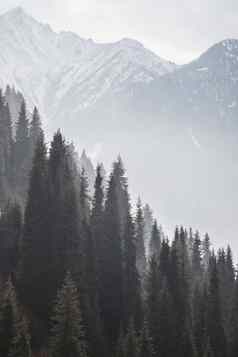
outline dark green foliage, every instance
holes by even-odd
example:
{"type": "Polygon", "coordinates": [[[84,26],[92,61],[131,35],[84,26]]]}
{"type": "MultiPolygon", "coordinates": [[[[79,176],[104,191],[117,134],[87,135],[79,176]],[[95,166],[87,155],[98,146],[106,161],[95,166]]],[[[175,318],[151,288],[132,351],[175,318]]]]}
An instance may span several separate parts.
{"type": "Polygon", "coordinates": [[[149,253],[150,257],[155,256],[157,260],[158,260],[160,256],[161,242],[161,236],[160,231],[157,224],[157,223],[156,219],[153,224],[151,236],[149,248],[149,253]]]}
{"type": "MultiPolygon", "coordinates": [[[[79,171],[76,154],[73,145],[68,145],[59,131],[55,134],[48,153],[45,143],[37,108],[28,127],[26,104],[22,103],[16,127],[16,139],[13,138],[10,111],[6,103],[6,98],[0,93],[0,316],[0,357],[31,357],[31,345],[35,356],[42,350],[51,356],[94,357],[150,357],[155,356],[172,357],[236,357],[238,353],[238,284],[230,247],[219,250],[217,256],[210,250],[210,239],[208,235],[202,240],[199,232],[177,227],[172,241],[165,239],[162,230],[153,219],[151,210],[147,204],[143,209],[139,200],[134,216],[129,197],[127,178],[120,158],[114,163],[105,194],[101,166],[97,167],[94,196],[90,197],[87,177],[84,170],[79,171]],[[50,318],[57,291],[59,292],[52,320],[50,318]],[[145,251],[150,254],[147,265],[145,251]],[[16,299],[15,285],[21,306],[16,299]],[[21,208],[15,202],[16,198],[20,200],[21,208]],[[20,214],[24,211],[24,223],[20,214]],[[14,284],[8,281],[10,275],[14,284]],[[63,287],[59,289],[65,277],[63,287]],[[50,326],[52,334],[49,340],[50,326]],[[29,328],[26,313],[30,323],[29,328]],[[143,325],[144,317],[147,322],[143,325]]],[[[10,98],[11,89],[7,88],[6,96],[10,98]]]]}
{"type": "Polygon", "coordinates": [[[114,346],[118,338],[120,322],[123,318],[123,276],[122,247],[120,217],[118,209],[117,187],[115,178],[112,173],[109,181],[105,205],[104,222],[104,237],[101,276],[101,309],[104,327],[106,336],[110,344],[114,346]]]}
{"type": "Polygon", "coordinates": [[[159,332],[158,323],[160,316],[160,297],[161,281],[161,277],[159,271],[159,266],[158,262],[154,256],[149,261],[148,275],[147,278],[146,301],[147,311],[147,315],[149,330],[154,346],[156,354],[159,352],[159,338],[160,340],[159,332]]]}
{"type": "Polygon", "coordinates": [[[18,190],[17,194],[25,199],[26,191],[27,193],[28,180],[28,176],[31,164],[30,152],[29,129],[29,124],[27,116],[26,107],[25,101],[23,100],[21,107],[16,125],[16,131],[14,147],[14,157],[13,155],[14,163],[14,183],[18,186],[18,190]]]}
{"type": "Polygon", "coordinates": [[[30,123],[29,134],[29,143],[30,157],[33,158],[37,142],[41,139],[41,141],[44,135],[41,125],[41,122],[39,113],[36,107],[33,109],[32,119],[30,123]]]}
{"type": "Polygon", "coordinates": [[[0,90],[0,208],[2,208],[6,205],[7,201],[12,195],[12,190],[13,168],[13,148],[12,127],[12,123],[9,108],[7,104],[5,103],[5,99],[0,90]]]}
{"type": "Polygon", "coordinates": [[[11,281],[8,280],[5,287],[1,303],[0,316],[0,356],[21,357],[30,357],[31,355],[30,336],[28,327],[28,323],[26,319],[21,310],[17,301],[16,293],[11,281]]]}
{"type": "Polygon", "coordinates": [[[0,270],[1,276],[7,277],[12,273],[16,273],[16,270],[18,262],[21,236],[22,230],[22,217],[20,207],[16,204],[11,204],[9,203],[2,212],[0,219],[0,270]]]}
{"type": "Polygon", "coordinates": [[[49,253],[49,246],[47,230],[49,222],[48,218],[48,205],[49,201],[48,192],[48,165],[46,147],[42,136],[36,147],[30,178],[30,183],[28,193],[28,198],[25,213],[25,220],[22,247],[22,259],[20,267],[20,279],[19,284],[21,295],[21,297],[26,304],[31,307],[36,314],[45,315],[45,305],[43,302],[47,294],[42,297],[41,292],[45,289],[48,279],[49,264],[51,264],[49,253]]]}
{"type": "Polygon", "coordinates": [[[211,349],[216,357],[225,357],[227,354],[227,350],[225,334],[223,325],[222,320],[221,303],[220,298],[219,289],[218,266],[217,268],[216,256],[211,256],[209,265],[210,275],[209,281],[208,300],[207,323],[207,336],[209,337],[211,349]]]}
{"type": "Polygon", "coordinates": [[[130,321],[135,321],[137,329],[139,329],[143,320],[142,313],[141,292],[141,288],[139,274],[137,270],[136,263],[136,252],[135,235],[134,226],[131,214],[129,210],[128,214],[124,232],[124,257],[123,267],[124,265],[123,274],[124,280],[123,278],[124,304],[124,321],[125,327],[128,327],[130,321]]]}
{"type": "Polygon", "coordinates": [[[71,274],[67,272],[62,288],[59,290],[52,320],[52,326],[50,342],[50,356],[55,357],[86,357],[87,355],[85,339],[80,308],[78,292],[75,284],[72,279],[71,274]]]}
{"type": "Polygon", "coordinates": [[[146,270],[146,259],[145,250],[144,233],[144,229],[145,223],[144,222],[143,211],[140,199],[139,199],[137,203],[137,207],[135,223],[135,228],[136,248],[136,266],[141,279],[143,280],[145,276],[146,270]]]}

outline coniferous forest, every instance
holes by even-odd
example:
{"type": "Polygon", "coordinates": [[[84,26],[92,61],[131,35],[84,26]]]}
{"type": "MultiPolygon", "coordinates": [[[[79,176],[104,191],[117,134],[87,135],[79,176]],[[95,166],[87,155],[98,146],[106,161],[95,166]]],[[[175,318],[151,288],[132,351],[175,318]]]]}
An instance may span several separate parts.
{"type": "Polygon", "coordinates": [[[213,251],[208,233],[203,235],[191,228],[176,226],[174,236],[168,238],[152,215],[149,206],[139,201],[134,206],[130,199],[127,180],[121,157],[113,163],[111,172],[106,179],[99,164],[97,169],[93,195],[89,193],[87,176],[84,170],[79,171],[73,145],[67,143],[60,131],[55,134],[50,144],[46,144],[37,108],[30,115],[23,99],[17,121],[13,124],[6,96],[0,93],[0,205],[1,209],[0,224],[0,357],[25,357],[38,356],[63,357],[238,357],[238,278],[235,270],[230,247],[213,251]]]}

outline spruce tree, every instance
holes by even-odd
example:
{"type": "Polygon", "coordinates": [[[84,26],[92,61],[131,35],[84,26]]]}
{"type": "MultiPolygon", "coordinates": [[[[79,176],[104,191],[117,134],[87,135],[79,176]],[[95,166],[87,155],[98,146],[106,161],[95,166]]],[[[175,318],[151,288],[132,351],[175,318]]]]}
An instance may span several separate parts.
{"type": "Polygon", "coordinates": [[[144,235],[145,249],[146,255],[148,258],[149,254],[149,245],[151,237],[153,224],[153,213],[149,205],[147,203],[143,208],[144,226],[144,235]]]}
{"type": "Polygon", "coordinates": [[[101,287],[101,307],[103,322],[105,330],[105,334],[109,343],[113,348],[118,338],[120,322],[123,317],[123,275],[122,248],[120,217],[118,209],[118,201],[116,181],[113,174],[111,174],[108,186],[105,205],[104,220],[104,238],[102,262],[101,287]]]}
{"type": "Polygon", "coordinates": [[[201,242],[199,234],[199,232],[196,232],[193,242],[192,253],[192,266],[193,282],[196,283],[201,282],[202,277],[202,273],[201,260],[202,262],[201,253],[201,242]]]}
{"type": "Polygon", "coordinates": [[[125,175],[125,171],[121,157],[119,156],[117,162],[116,160],[113,164],[113,172],[112,172],[114,179],[117,198],[117,208],[119,217],[120,227],[120,234],[122,238],[123,236],[126,222],[127,218],[127,213],[129,208],[128,205],[128,201],[127,190],[128,186],[127,179],[125,175]]]}
{"type": "Polygon", "coordinates": [[[8,278],[9,274],[15,274],[19,260],[19,251],[21,239],[22,229],[22,216],[20,206],[16,203],[13,204],[9,203],[2,211],[0,219],[0,273],[3,278],[8,278]]]}
{"type": "Polygon", "coordinates": [[[21,357],[31,357],[30,333],[29,335],[28,323],[19,306],[16,295],[15,289],[10,279],[6,284],[3,296],[0,312],[0,356],[21,357]]]}
{"type": "Polygon", "coordinates": [[[123,268],[124,302],[124,319],[125,327],[127,328],[130,321],[135,321],[136,325],[138,329],[140,328],[143,320],[142,313],[141,293],[141,289],[140,280],[136,265],[136,253],[135,234],[134,225],[130,211],[128,211],[127,221],[125,226],[124,235],[124,247],[123,264],[124,270],[123,268]]]}
{"type": "Polygon", "coordinates": [[[155,256],[157,260],[160,256],[161,242],[161,238],[160,231],[157,224],[157,223],[156,219],[153,224],[151,236],[149,247],[149,256],[155,256]]]}
{"type": "Polygon", "coordinates": [[[41,139],[44,134],[41,126],[41,122],[39,113],[37,108],[35,106],[33,111],[32,118],[32,119],[30,123],[29,132],[29,144],[30,156],[32,159],[35,151],[36,145],[39,139],[41,139]]]}
{"type": "Polygon", "coordinates": [[[82,272],[82,255],[80,249],[82,249],[82,243],[83,237],[80,236],[80,226],[81,220],[79,216],[79,206],[77,201],[77,197],[74,178],[69,161],[69,153],[65,142],[59,130],[54,136],[50,149],[50,153],[48,163],[48,187],[49,197],[47,210],[49,223],[47,229],[49,252],[51,263],[49,268],[47,281],[52,281],[48,287],[49,301],[54,298],[56,292],[67,270],[70,270],[76,282],[80,283],[82,272]]]}
{"type": "Polygon", "coordinates": [[[48,208],[48,173],[47,150],[42,136],[36,147],[30,178],[27,203],[25,213],[23,239],[21,252],[22,260],[20,267],[20,278],[19,285],[22,298],[25,304],[31,307],[35,314],[39,314],[41,317],[46,315],[47,308],[45,305],[45,298],[47,301],[47,285],[49,269],[51,262],[48,230],[49,222],[48,218],[49,213],[48,208]],[[46,292],[42,295],[42,291],[46,292]]]}
{"type": "Polygon", "coordinates": [[[143,283],[144,277],[145,279],[146,265],[145,245],[144,243],[144,220],[142,206],[140,199],[138,199],[135,223],[135,227],[136,247],[136,264],[138,272],[143,283]]]}
{"type": "Polygon", "coordinates": [[[211,254],[210,247],[211,247],[210,238],[208,234],[206,233],[204,238],[202,242],[202,263],[204,271],[207,272],[209,266],[209,262],[211,254]]]}
{"type": "Polygon", "coordinates": [[[87,352],[80,308],[78,291],[69,271],[66,275],[62,288],[59,290],[52,320],[52,326],[50,342],[50,355],[53,357],[87,357],[87,352]]]}
{"type": "Polygon", "coordinates": [[[237,278],[236,278],[234,291],[233,296],[231,315],[230,322],[230,333],[228,341],[229,341],[229,357],[236,357],[238,354],[238,338],[237,340],[238,332],[238,282],[237,278]]]}
{"type": "Polygon", "coordinates": [[[101,169],[99,165],[97,167],[97,172],[94,189],[94,195],[92,205],[91,222],[91,226],[92,234],[95,246],[95,250],[96,266],[98,273],[98,289],[100,295],[100,287],[101,271],[103,244],[104,237],[103,234],[103,228],[104,202],[103,179],[101,175],[101,169]]]}
{"type": "Polygon", "coordinates": [[[158,321],[160,317],[160,296],[161,282],[159,270],[159,266],[158,262],[154,256],[150,259],[149,263],[147,281],[146,297],[147,317],[149,332],[152,339],[156,355],[159,352],[159,342],[160,338],[158,321]]]}
{"type": "Polygon", "coordinates": [[[0,94],[0,209],[2,209],[6,204],[8,200],[13,194],[12,177],[13,179],[13,144],[12,129],[12,125],[10,113],[8,105],[5,103],[5,99],[3,96],[1,91],[0,94]]]}
{"type": "Polygon", "coordinates": [[[219,289],[219,281],[217,264],[215,255],[210,258],[209,267],[210,273],[209,282],[207,316],[207,336],[209,337],[211,349],[216,357],[225,357],[227,354],[227,350],[225,334],[222,321],[221,306],[220,296],[219,289]]]}
{"type": "Polygon", "coordinates": [[[25,101],[23,100],[16,125],[16,131],[14,149],[14,179],[15,177],[14,183],[17,188],[17,193],[21,198],[24,202],[26,194],[28,183],[28,176],[30,168],[31,162],[29,148],[29,126],[27,117],[26,106],[25,101]]]}

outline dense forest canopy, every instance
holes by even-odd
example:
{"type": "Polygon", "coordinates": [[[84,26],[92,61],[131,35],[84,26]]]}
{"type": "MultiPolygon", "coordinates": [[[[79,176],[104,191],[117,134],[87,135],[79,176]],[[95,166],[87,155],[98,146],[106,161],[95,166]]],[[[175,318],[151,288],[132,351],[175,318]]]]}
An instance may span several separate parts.
{"type": "Polygon", "coordinates": [[[139,198],[134,210],[130,198],[126,174],[121,157],[114,161],[110,175],[105,179],[101,165],[97,166],[93,195],[90,195],[87,173],[78,167],[73,146],[68,144],[60,131],[55,134],[49,147],[45,143],[40,117],[37,108],[30,116],[23,99],[20,108],[17,120],[13,127],[7,96],[0,93],[0,283],[0,357],[12,356],[17,357],[44,355],[55,357],[160,357],[236,357],[238,353],[238,280],[232,257],[232,252],[229,246],[216,252],[212,250],[209,236],[183,227],[176,227],[174,237],[167,238],[154,218],[148,205],[144,205],[139,198]]]}

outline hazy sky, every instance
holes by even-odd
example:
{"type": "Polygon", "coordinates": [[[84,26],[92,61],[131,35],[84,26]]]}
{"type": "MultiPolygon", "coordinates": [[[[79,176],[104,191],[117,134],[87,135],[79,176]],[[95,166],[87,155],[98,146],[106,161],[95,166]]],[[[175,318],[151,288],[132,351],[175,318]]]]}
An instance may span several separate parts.
{"type": "Polygon", "coordinates": [[[123,37],[131,37],[138,40],[161,56],[176,62],[181,63],[191,60],[212,44],[226,38],[238,38],[238,0],[119,0],[4,0],[0,0],[0,13],[19,5],[39,20],[49,23],[56,30],[71,30],[83,37],[90,38],[102,42],[118,40],[123,37]]]}

